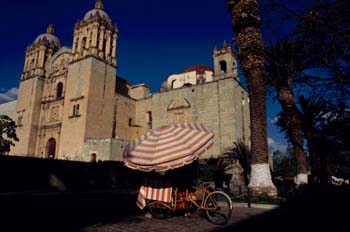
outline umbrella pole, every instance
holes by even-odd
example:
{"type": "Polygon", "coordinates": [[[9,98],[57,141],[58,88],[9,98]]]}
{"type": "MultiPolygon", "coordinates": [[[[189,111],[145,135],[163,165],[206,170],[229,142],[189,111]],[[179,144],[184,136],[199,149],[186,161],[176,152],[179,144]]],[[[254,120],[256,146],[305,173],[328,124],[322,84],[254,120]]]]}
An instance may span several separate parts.
{"type": "Polygon", "coordinates": [[[196,170],[196,183],[195,183],[197,187],[198,187],[200,183],[199,184],[200,169],[199,160],[194,161],[196,162],[196,168],[195,166],[196,170]]]}

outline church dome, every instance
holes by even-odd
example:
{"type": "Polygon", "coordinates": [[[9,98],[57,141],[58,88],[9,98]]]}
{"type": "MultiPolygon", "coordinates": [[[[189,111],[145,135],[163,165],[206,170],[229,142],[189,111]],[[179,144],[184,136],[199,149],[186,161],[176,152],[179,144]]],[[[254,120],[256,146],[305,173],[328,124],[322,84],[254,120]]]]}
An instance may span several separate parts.
{"type": "Polygon", "coordinates": [[[57,37],[53,34],[55,29],[54,30],[54,26],[51,24],[50,24],[47,29],[46,33],[40,35],[35,39],[34,43],[38,43],[40,41],[44,39],[46,39],[50,42],[48,43],[54,43],[57,47],[61,47],[61,43],[58,37],[57,37]]]}
{"type": "Polygon", "coordinates": [[[182,72],[185,73],[195,71],[196,71],[196,73],[200,75],[205,74],[205,71],[209,71],[213,72],[213,69],[210,67],[206,65],[201,64],[197,65],[191,66],[187,68],[182,72]]]}
{"type": "Polygon", "coordinates": [[[89,11],[85,14],[84,19],[85,20],[87,20],[94,16],[98,13],[102,18],[104,18],[109,21],[111,20],[107,13],[104,11],[100,9],[93,9],[89,11]]]}
{"type": "Polygon", "coordinates": [[[95,7],[95,8],[87,12],[84,17],[84,20],[87,20],[93,17],[97,14],[103,18],[104,18],[108,21],[112,21],[111,20],[107,13],[103,10],[104,6],[103,5],[103,1],[101,0],[96,0],[95,7]]]}

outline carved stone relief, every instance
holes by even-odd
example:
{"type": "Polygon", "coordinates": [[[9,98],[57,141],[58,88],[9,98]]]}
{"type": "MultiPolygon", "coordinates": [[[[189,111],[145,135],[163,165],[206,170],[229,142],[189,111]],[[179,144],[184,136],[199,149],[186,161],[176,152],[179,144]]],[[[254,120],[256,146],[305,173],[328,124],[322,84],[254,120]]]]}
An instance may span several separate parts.
{"type": "Polygon", "coordinates": [[[70,59],[70,55],[68,54],[64,54],[56,58],[56,59],[52,65],[51,71],[51,75],[61,75],[66,73],[68,69],[68,64],[70,59]]]}
{"type": "Polygon", "coordinates": [[[168,124],[177,123],[190,123],[191,121],[191,106],[187,99],[183,98],[176,98],[172,100],[171,101],[167,109],[167,122],[168,124]]]}
{"type": "Polygon", "coordinates": [[[49,120],[51,122],[58,121],[59,119],[59,113],[60,107],[58,106],[53,106],[50,111],[50,115],[49,120]]]}

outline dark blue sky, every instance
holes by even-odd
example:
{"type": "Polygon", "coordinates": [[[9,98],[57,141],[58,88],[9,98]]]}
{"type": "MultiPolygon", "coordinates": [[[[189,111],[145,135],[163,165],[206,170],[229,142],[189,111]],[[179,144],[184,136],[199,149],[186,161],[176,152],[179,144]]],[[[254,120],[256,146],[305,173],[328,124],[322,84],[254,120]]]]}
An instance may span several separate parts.
{"type": "MultiPolygon", "coordinates": [[[[162,80],[172,73],[180,72],[188,66],[199,63],[203,63],[212,66],[212,51],[215,45],[220,45],[225,40],[231,40],[232,36],[230,16],[225,5],[225,0],[218,1],[212,0],[203,1],[195,0],[187,1],[183,0],[171,1],[150,0],[146,1],[135,0],[131,1],[120,1],[104,0],[105,10],[118,26],[120,34],[118,42],[118,74],[134,83],[143,82],[149,83],[153,91],[158,91],[162,80]]],[[[0,27],[3,31],[0,44],[7,44],[0,48],[1,54],[6,54],[6,58],[0,61],[0,71],[1,79],[5,78],[5,82],[1,81],[1,87],[8,88],[16,86],[23,66],[25,48],[40,34],[44,32],[48,23],[53,23],[56,27],[56,33],[64,46],[71,46],[72,42],[73,27],[77,19],[81,19],[88,10],[94,7],[94,0],[54,1],[15,1],[6,3],[0,18],[0,27]]]]}
{"type": "MultiPolygon", "coordinates": [[[[119,65],[117,74],[135,84],[143,82],[149,84],[153,92],[159,90],[162,81],[168,76],[174,73],[179,73],[187,67],[196,64],[206,64],[213,67],[212,54],[214,46],[220,46],[224,40],[231,42],[233,35],[231,27],[231,18],[226,6],[226,0],[178,0],[174,1],[156,0],[140,0],[126,1],[104,0],[104,7],[114,23],[119,26],[119,35],[117,56],[119,65]]],[[[46,0],[28,1],[19,1],[15,0],[3,2],[0,17],[1,38],[0,55],[0,94],[4,95],[10,89],[17,88],[23,66],[25,50],[28,45],[33,42],[38,35],[45,32],[47,25],[52,22],[56,28],[56,35],[60,38],[62,45],[71,47],[73,38],[73,30],[75,22],[83,17],[86,12],[94,7],[95,0],[70,0],[50,1],[46,0]]],[[[290,31],[292,24],[279,20],[280,15],[270,13],[265,8],[261,15],[266,19],[263,29],[265,41],[271,40],[290,31]]],[[[278,143],[284,142],[283,135],[278,134],[276,128],[270,125],[269,136],[278,143]]],[[[278,104],[273,104],[269,100],[268,107],[268,115],[270,122],[279,110],[278,104]]],[[[292,7],[298,7],[301,1],[293,1],[292,7]]],[[[289,4],[292,0],[284,0],[289,4]]]]}

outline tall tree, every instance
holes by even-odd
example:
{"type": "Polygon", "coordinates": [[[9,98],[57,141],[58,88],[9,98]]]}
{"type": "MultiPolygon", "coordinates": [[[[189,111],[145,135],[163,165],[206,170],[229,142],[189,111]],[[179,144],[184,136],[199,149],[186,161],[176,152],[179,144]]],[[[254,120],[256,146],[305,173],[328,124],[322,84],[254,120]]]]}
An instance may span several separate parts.
{"type": "Polygon", "coordinates": [[[253,194],[266,193],[270,195],[277,195],[276,188],[272,182],[269,164],[267,137],[267,125],[265,93],[265,89],[263,77],[264,59],[264,46],[260,28],[260,22],[258,5],[258,0],[227,0],[228,8],[232,16],[232,23],[235,34],[235,43],[238,53],[238,57],[243,73],[247,79],[250,103],[251,137],[251,150],[252,154],[251,161],[251,176],[249,186],[253,194]]]}
{"type": "Polygon", "coordinates": [[[6,154],[11,151],[10,150],[11,146],[14,146],[14,141],[18,141],[18,139],[16,135],[16,131],[15,130],[17,126],[16,125],[14,121],[9,117],[5,115],[0,115],[0,154],[6,154]]]}
{"type": "Polygon", "coordinates": [[[298,53],[298,48],[297,44],[286,39],[282,39],[274,44],[271,43],[265,51],[266,63],[265,61],[266,78],[267,82],[275,91],[284,115],[286,129],[290,138],[296,158],[297,170],[297,174],[296,185],[308,184],[307,165],[304,150],[303,141],[302,124],[297,107],[296,106],[294,94],[291,85],[292,80],[304,69],[303,58],[298,53]]]}
{"type": "Polygon", "coordinates": [[[249,163],[250,163],[251,156],[251,152],[248,146],[242,140],[238,140],[240,141],[234,142],[234,147],[232,150],[232,154],[233,158],[237,159],[242,167],[244,172],[244,178],[246,186],[248,186],[249,182],[250,167],[249,163]]]}
{"type": "MultiPolygon", "coordinates": [[[[304,1],[303,4],[293,4],[293,1],[277,0],[264,0],[266,5],[264,8],[267,15],[275,16],[271,22],[280,22],[284,21],[284,25],[292,29],[286,32],[285,27],[276,27],[281,29],[279,34],[286,34],[291,35],[299,41],[303,41],[303,53],[305,54],[304,61],[308,62],[310,66],[309,72],[300,81],[309,86],[308,90],[313,94],[319,94],[328,99],[336,101],[349,99],[350,89],[350,38],[349,34],[350,22],[350,1],[346,0],[314,0],[304,1]]],[[[265,18],[266,24],[270,26],[266,16],[265,18]]]]}
{"type": "Polygon", "coordinates": [[[347,179],[350,179],[350,110],[343,104],[339,104],[336,109],[329,113],[325,117],[325,121],[317,125],[317,130],[313,137],[314,146],[313,147],[317,157],[318,165],[318,176],[320,183],[327,184],[330,175],[333,175],[347,179]]]}
{"type": "Polygon", "coordinates": [[[300,96],[299,95],[298,100],[300,111],[304,136],[306,140],[309,154],[309,159],[311,170],[311,178],[312,182],[317,182],[319,178],[316,174],[319,173],[319,160],[317,156],[316,151],[314,139],[318,132],[318,128],[321,124],[327,120],[327,115],[330,115],[332,110],[327,102],[321,97],[312,95],[308,97],[300,96]]]}
{"type": "Polygon", "coordinates": [[[273,157],[274,175],[277,177],[295,177],[296,173],[296,162],[294,153],[294,149],[292,149],[288,148],[286,152],[282,153],[281,151],[277,150],[273,153],[273,157]]]}
{"type": "Polygon", "coordinates": [[[244,140],[239,140],[233,143],[233,147],[226,151],[220,158],[222,159],[220,163],[224,163],[226,159],[230,161],[234,160],[238,160],[240,165],[243,169],[243,172],[245,184],[247,187],[249,183],[250,167],[251,152],[249,146],[245,144],[244,140]]]}
{"type": "Polygon", "coordinates": [[[347,0],[329,0],[325,1],[321,1],[316,5],[309,9],[308,14],[303,17],[296,30],[295,35],[303,39],[304,43],[315,66],[317,65],[324,70],[326,76],[316,76],[311,80],[317,85],[326,85],[328,86],[336,84],[350,84],[350,53],[349,49],[350,43],[349,29],[350,25],[350,2],[347,0]]]}
{"type": "MultiPolygon", "coordinates": [[[[350,173],[349,168],[350,158],[350,144],[349,146],[350,130],[350,112],[344,104],[332,105],[321,97],[317,96],[310,96],[307,98],[300,96],[298,100],[300,119],[301,117],[304,137],[306,139],[309,153],[309,158],[311,169],[311,177],[312,183],[318,183],[327,184],[330,175],[340,175],[340,177],[348,178],[350,173]]],[[[291,136],[287,128],[286,117],[283,111],[279,115],[277,124],[282,130],[286,132],[286,136],[289,141],[291,136]]]]}

